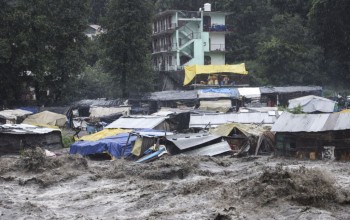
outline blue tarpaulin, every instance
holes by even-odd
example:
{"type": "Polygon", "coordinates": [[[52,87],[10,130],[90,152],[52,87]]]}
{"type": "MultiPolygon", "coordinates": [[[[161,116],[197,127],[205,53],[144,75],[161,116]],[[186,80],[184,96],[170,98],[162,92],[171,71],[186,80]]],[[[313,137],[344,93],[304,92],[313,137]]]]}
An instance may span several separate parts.
{"type": "Polygon", "coordinates": [[[111,155],[118,159],[122,157],[122,155],[124,150],[124,156],[128,156],[131,153],[132,147],[136,139],[136,136],[130,136],[127,147],[126,145],[129,135],[129,133],[122,133],[124,134],[119,134],[115,136],[108,137],[97,141],[78,141],[71,145],[70,150],[70,154],[80,154],[84,156],[99,153],[107,152],[111,155]]]}

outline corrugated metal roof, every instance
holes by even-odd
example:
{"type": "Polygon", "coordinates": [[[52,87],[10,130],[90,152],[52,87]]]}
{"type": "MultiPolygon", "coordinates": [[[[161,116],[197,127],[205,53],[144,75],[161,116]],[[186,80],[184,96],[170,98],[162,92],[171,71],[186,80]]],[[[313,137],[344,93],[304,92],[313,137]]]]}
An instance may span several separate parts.
{"type": "Polygon", "coordinates": [[[0,125],[0,133],[15,134],[46,134],[55,131],[61,131],[58,129],[46,128],[34,126],[35,125],[21,124],[3,124],[5,125],[0,125]]]}
{"type": "Polygon", "coordinates": [[[276,93],[280,94],[284,93],[303,92],[317,92],[321,93],[322,91],[322,87],[318,86],[289,86],[285,87],[260,87],[260,90],[261,94],[276,94],[276,93]]]}
{"type": "Polygon", "coordinates": [[[190,155],[210,156],[213,156],[218,155],[223,153],[232,151],[229,145],[226,141],[222,141],[224,142],[217,143],[212,145],[206,146],[196,149],[184,152],[183,153],[183,154],[190,155]]]}
{"type": "Polygon", "coordinates": [[[33,114],[33,112],[28,111],[20,109],[16,109],[14,110],[6,110],[0,111],[0,118],[2,118],[10,120],[17,120],[17,117],[21,117],[33,114]]]}
{"type": "Polygon", "coordinates": [[[289,104],[288,108],[290,109],[295,108],[299,106],[301,106],[303,112],[307,113],[316,112],[322,112],[329,113],[334,111],[335,106],[336,102],[332,100],[317,96],[311,95],[307,96],[302,97],[289,100],[289,104]]]}
{"type": "Polygon", "coordinates": [[[144,100],[163,101],[167,101],[186,100],[193,100],[197,99],[197,90],[179,91],[181,90],[169,90],[171,91],[167,91],[155,92],[147,94],[143,97],[141,98],[144,100]]]}
{"type": "Polygon", "coordinates": [[[253,113],[242,113],[220,114],[213,114],[195,115],[191,115],[190,122],[190,127],[194,127],[203,128],[210,123],[211,127],[215,127],[219,125],[224,124],[231,122],[234,122],[244,124],[270,124],[270,125],[274,124],[277,118],[277,116],[264,112],[265,113],[255,112],[253,113]]]}
{"type": "Polygon", "coordinates": [[[166,120],[166,117],[154,116],[125,116],[127,117],[122,117],[113,122],[106,127],[107,128],[116,128],[135,129],[148,128],[152,129],[154,128],[166,120]]]}
{"type": "Polygon", "coordinates": [[[120,99],[108,100],[110,99],[84,99],[86,100],[82,100],[75,102],[72,104],[73,108],[81,107],[98,106],[118,106],[123,105],[126,100],[120,99]]]}
{"type": "Polygon", "coordinates": [[[166,137],[168,141],[172,142],[173,143],[181,150],[184,150],[193,147],[221,138],[222,137],[206,133],[205,134],[197,133],[193,133],[189,134],[180,134],[169,136],[166,137]]]}
{"type": "Polygon", "coordinates": [[[248,98],[260,98],[261,94],[260,89],[259,87],[246,87],[242,88],[238,88],[238,91],[241,97],[242,96],[248,98]]]}
{"type": "Polygon", "coordinates": [[[346,130],[350,129],[350,113],[343,113],[321,114],[293,114],[285,112],[281,115],[273,126],[271,131],[276,132],[318,132],[327,131],[346,130]]]}

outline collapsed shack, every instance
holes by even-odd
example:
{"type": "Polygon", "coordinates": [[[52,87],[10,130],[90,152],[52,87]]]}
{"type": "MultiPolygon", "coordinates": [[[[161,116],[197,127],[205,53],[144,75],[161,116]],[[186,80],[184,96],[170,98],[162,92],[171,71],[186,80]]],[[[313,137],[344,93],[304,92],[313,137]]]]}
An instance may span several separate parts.
{"type": "Polygon", "coordinates": [[[310,160],[321,159],[350,160],[350,113],[313,114],[299,114],[295,115],[290,113],[283,113],[273,126],[271,131],[276,132],[276,147],[275,154],[279,156],[293,157],[301,159],[312,159],[310,160]]]}
{"type": "Polygon", "coordinates": [[[110,100],[106,99],[98,99],[94,100],[83,100],[73,103],[72,108],[72,117],[70,120],[70,126],[74,128],[82,130],[87,130],[89,134],[102,130],[104,125],[111,123],[119,118],[124,115],[129,115],[131,107],[127,105],[127,100],[119,99],[110,100]]]}
{"type": "Polygon", "coordinates": [[[19,154],[23,149],[30,148],[40,147],[51,150],[62,148],[62,138],[60,129],[43,128],[31,125],[21,124],[15,124],[13,125],[7,124],[0,126],[0,156],[6,154],[19,154]]]}
{"type": "Polygon", "coordinates": [[[231,152],[231,149],[227,142],[222,140],[221,136],[214,135],[207,133],[190,133],[188,134],[178,134],[174,135],[166,136],[165,147],[166,145],[167,150],[171,155],[180,154],[197,155],[208,156],[212,156],[217,155],[228,152],[231,152]]]}
{"type": "Polygon", "coordinates": [[[0,111],[0,124],[19,124],[29,115],[34,114],[30,111],[19,109],[15,109],[13,110],[6,110],[0,111]]]}
{"type": "Polygon", "coordinates": [[[251,155],[271,154],[274,149],[274,134],[268,130],[271,130],[266,127],[261,126],[252,124],[247,124],[229,123],[227,124],[221,125],[215,128],[210,130],[210,133],[215,135],[222,136],[224,140],[228,142],[231,148],[236,155],[240,155],[248,153],[251,155]]]}
{"type": "Polygon", "coordinates": [[[189,129],[190,116],[192,111],[191,109],[183,109],[165,108],[161,108],[158,112],[151,114],[155,116],[160,116],[167,117],[166,121],[167,121],[170,127],[170,131],[174,131],[181,132],[186,130],[189,129]]]}
{"type": "Polygon", "coordinates": [[[136,96],[130,97],[129,101],[132,106],[131,113],[134,114],[151,114],[156,112],[163,107],[171,108],[192,107],[196,106],[197,102],[197,90],[186,90],[182,91],[176,90],[170,91],[164,91],[148,93],[142,96],[136,96]]]}

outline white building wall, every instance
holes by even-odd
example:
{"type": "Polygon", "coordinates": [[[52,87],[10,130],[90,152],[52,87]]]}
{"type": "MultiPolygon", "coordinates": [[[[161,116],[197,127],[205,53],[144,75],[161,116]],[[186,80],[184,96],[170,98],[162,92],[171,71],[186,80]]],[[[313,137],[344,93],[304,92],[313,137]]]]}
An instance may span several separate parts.
{"type": "Polygon", "coordinates": [[[210,51],[217,51],[215,50],[225,51],[225,34],[221,33],[215,33],[211,32],[209,36],[210,40],[210,51]]]}
{"type": "Polygon", "coordinates": [[[225,65],[225,54],[223,53],[206,53],[206,56],[210,56],[211,58],[211,64],[214,65],[225,65]]]}
{"type": "Polygon", "coordinates": [[[225,25],[225,15],[220,14],[216,14],[212,13],[210,14],[211,20],[211,24],[214,25],[212,24],[217,25],[225,25]]]}

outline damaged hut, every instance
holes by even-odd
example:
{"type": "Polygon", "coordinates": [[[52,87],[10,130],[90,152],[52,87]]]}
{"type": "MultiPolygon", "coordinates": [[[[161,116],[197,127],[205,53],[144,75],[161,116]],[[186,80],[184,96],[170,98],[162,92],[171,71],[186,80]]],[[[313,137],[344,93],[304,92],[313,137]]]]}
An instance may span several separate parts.
{"type": "Polygon", "coordinates": [[[60,129],[43,128],[31,125],[21,124],[15,124],[13,125],[7,124],[3,125],[0,125],[0,155],[7,154],[18,154],[22,150],[28,148],[40,147],[51,150],[56,149],[62,148],[62,138],[60,129]]]}
{"type": "Polygon", "coordinates": [[[276,132],[276,145],[275,154],[277,155],[289,157],[294,157],[302,159],[325,159],[350,160],[350,113],[311,114],[293,114],[285,112],[281,115],[273,126],[271,131],[276,132]]]}
{"type": "Polygon", "coordinates": [[[249,124],[227,123],[229,124],[224,124],[210,130],[210,133],[216,135],[220,136],[229,143],[231,148],[236,155],[240,155],[249,153],[250,155],[267,154],[271,154],[274,149],[274,135],[269,128],[259,125],[249,124]]]}

